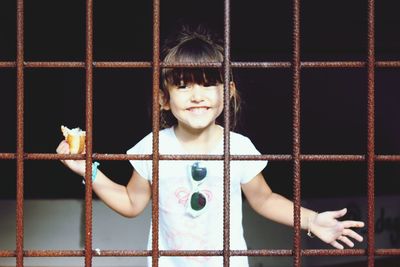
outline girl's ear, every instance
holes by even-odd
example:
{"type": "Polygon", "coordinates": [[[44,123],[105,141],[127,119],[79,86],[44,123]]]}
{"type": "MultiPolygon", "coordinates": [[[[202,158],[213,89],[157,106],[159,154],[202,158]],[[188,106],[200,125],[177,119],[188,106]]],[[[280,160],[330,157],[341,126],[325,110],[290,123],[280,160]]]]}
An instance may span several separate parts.
{"type": "Polygon", "coordinates": [[[160,110],[170,110],[170,107],[169,102],[166,95],[165,94],[162,90],[159,90],[159,98],[160,110]]]}
{"type": "Polygon", "coordinates": [[[234,82],[232,80],[230,83],[230,98],[234,97],[237,93],[236,88],[236,86],[234,82]]]}

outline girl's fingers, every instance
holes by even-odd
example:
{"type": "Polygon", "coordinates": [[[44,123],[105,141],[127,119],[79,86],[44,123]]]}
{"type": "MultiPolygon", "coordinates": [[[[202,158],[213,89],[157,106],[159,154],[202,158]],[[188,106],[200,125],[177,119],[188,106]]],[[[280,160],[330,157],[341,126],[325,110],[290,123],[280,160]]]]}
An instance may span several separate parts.
{"type": "Polygon", "coordinates": [[[333,217],[337,219],[338,218],[339,218],[343,216],[347,213],[347,209],[345,208],[340,210],[334,211],[333,212],[333,217]]]}
{"type": "Polygon", "coordinates": [[[350,229],[344,229],[342,235],[343,235],[347,236],[356,240],[360,242],[364,241],[363,240],[363,237],[354,231],[350,229]]]}
{"type": "Polygon", "coordinates": [[[335,240],[330,243],[333,247],[334,247],[338,249],[344,249],[343,245],[342,245],[335,240]]]}
{"type": "Polygon", "coordinates": [[[350,247],[354,247],[354,243],[347,237],[343,235],[341,236],[340,236],[336,239],[342,242],[348,246],[350,247]]]}
{"type": "Polygon", "coordinates": [[[360,221],[343,221],[342,223],[345,228],[351,228],[358,227],[356,228],[364,227],[364,222],[360,221]]]}
{"type": "Polygon", "coordinates": [[[69,146],[68,144],[64,139],[59,145],[56,150],[57,153],[62,154],[68,154],[69,152],[69,146]]]}

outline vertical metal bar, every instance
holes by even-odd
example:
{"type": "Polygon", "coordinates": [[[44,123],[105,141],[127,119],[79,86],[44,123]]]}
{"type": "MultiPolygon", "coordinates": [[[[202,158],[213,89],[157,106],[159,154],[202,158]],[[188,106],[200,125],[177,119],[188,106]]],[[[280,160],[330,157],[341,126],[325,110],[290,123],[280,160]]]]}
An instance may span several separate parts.
{"type": "Polygon", "coordinates": [[[153,93],[152,113],[153,147],[152,171],[153,175],[152,180],[152,267],[158,267],[159,259],[159,245],[158,241],[159,223],[159,131],[160,125],[159,94],[160,84],[159,86],[160,68],[160,4],[160,0],[153,0],[153,82],[153,93]]]}
{"type": "Polygon", "coordinates": [[[300,203],[301,199],[300,186],[301,179],[300,144],[300,68],[301,64],[300,59],[300,0],[293,0],[293,57],[292,61],[293,75],[293,182],[294,220],[294,227],[293,256],[294,266],[297,267],[301,266],[301,261],[300,232],[301,231],[300,224],[300,203]]]}
{"type": "Polygon", "coordinates": [[[225,0],[224,3],[224,60],[223,64],[224,72],[224,138],[224,182],[223,180],[224,188],[224,195],[223,232],[223,266],[228,267],[230,266],[230,178],[229,180],[230,172],[230,102],[230,33],[230,0],[225,0]]]}
{"type": "Polygon", "coordinates": [[[367,248],[368,256],[368,267],[374,267],[374,258],[375,242],[374,235],[375,233],[374,224],[375,216],[374,187],[375,155],[375,100],[374,96],[375,86],[375,71],[374,67],[375,63],[375,43],[374,41],[375,37],[374,4],[375,6],[374,0],[368,0],[368,60],[367,64],[368,72],[368,110],[367,108],[368,116],[368,127],[367,162],[368,190],[368,250],[367,248]]]}
{"type": "Polygon", "coordinates": [[[87,131],[86,140],[86,166],[85,175],[86,179],[85,196],[85,266],[88,267],[92,266],[92,178],[91,180],[92,172],[92,146],[93,142],[92,138],[93,112],[93,0],[86,0],[86,57],[85,61],[86,79],[86,133],[87,131]]]}
{"type": "Polygon", "coordinates": [[[16,267],[22,267],[24,259],[23,256],[24,229],[24,225],[23,221],[24,217],[24,147],[24,0],[17,0],[17,54],[16,58],[17,74],[17,79],[16,83],[17,95],[16,103],[17,107],[16,111],[17,113],[17,138],[16,143],[17,149],[16,166],[17,164],[16,176],[17,181],[16,204],[16,267]]]}

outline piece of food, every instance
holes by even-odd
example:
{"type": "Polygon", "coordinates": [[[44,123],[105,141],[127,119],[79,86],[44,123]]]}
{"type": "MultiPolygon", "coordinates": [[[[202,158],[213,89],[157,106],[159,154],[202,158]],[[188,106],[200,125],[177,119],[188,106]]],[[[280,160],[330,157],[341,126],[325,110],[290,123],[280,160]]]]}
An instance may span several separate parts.
{"type": "Polygon", "coordinates": [[[65,139],[69,145],[71,155],[72,154],[77,154],[82,153],[85,149],[85,140],[86,132],[81,130],[80,128],[75,128],[71,129],[67,128],[69,127],[61,126],[61,130],[65,138],[65,139]]]}

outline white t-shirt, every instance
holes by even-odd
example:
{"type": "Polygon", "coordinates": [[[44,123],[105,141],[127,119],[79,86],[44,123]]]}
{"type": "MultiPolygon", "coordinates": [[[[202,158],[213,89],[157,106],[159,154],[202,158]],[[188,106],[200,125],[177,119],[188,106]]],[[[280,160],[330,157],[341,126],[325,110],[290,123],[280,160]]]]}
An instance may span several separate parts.
{"type": "MultiPolygon", "coordinates": [[[[193,180],[189,171],[192,164],[199,161],[159,160],[159,250],[223,250],[223,161],[200,161],[207,169],[207,175],[203,182],[198,189],[207,198],[206,211],[196,218],[188,212],[189,198],[192,192],[193,180]]],[[[267,161],[230,161],[230,250],[247,250],[243,234],[242,219],[242,205],[241,184],[247,183],[265,168],[267,161]]],[[[222,257],[163,257],[159,259],[159,267],[210,267],[222,266],[222,257]]],[[[159,154],[175,154],[180,155],[189,154],[182,146],[176,136],[173,127],[159,131],[159,154]]],[[[230,155],[259,155],[260,153],[248,138],[236,133],[230,132],[230,155]]],[[[131,163],[136,171],[144,178],[152,182],[152,160],[132,160],[131,163]]],[[[126,154],[152,154],[152,133],[150,133],[132,148],[128,150],[126,154]]],[[[231,266],[238,267],[248,267],[247,257],[231,257],[231,266]]],[[[208,154],[212,155],[223,155],[223,140],[221,140],[214,150],[208,154]]],[[[150,229],[148,244],[148,250],[152,249],[152,233],[150,229]]],[[[151,266],[151,257],[149,257],[149,266],[151,266]]]]}

